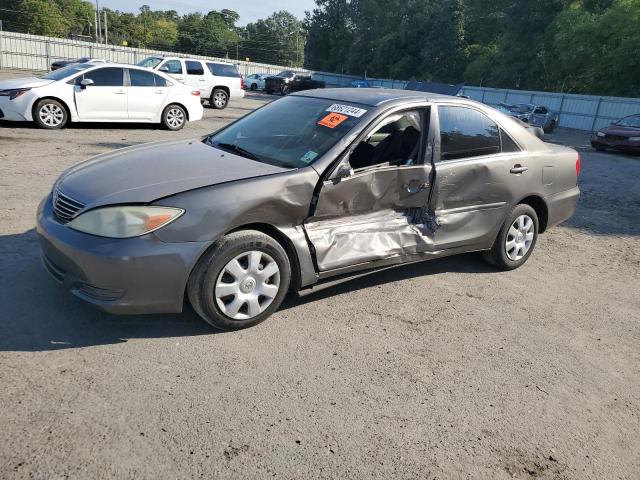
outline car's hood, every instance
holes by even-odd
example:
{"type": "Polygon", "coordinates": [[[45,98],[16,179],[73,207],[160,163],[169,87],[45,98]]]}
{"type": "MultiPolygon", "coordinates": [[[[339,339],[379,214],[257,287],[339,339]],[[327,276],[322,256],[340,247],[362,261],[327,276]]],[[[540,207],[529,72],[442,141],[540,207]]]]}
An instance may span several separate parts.
{"type": "Polygon", "coordinates": [[[52,80],[38,78],[36,77],[23,77],[25,78],[20,78],[0,81],[0,90],[5,90],[21,88],[34,88],[43,86],[52,83],[52,80]]]}
{"type": "Polygon", "coordinates": [[[640,128],[628,127],[613,125],[612,126],[606,127],[600,130],[602,132],[609,135],[626,136],[640,136],[640,128]]]}
{"type": "Polygon", "coordinates": [[[140,203],[148,203],[167,196],[202,187],[248,178],[279,173],[289,170],[255,161],[223,151],[202,143],[200,139],[192,139],[139,145],[100,155],[73,167],[62,174],[55,187],[64,194],[84,204],[89,208],[109,204],[140,203]]]}

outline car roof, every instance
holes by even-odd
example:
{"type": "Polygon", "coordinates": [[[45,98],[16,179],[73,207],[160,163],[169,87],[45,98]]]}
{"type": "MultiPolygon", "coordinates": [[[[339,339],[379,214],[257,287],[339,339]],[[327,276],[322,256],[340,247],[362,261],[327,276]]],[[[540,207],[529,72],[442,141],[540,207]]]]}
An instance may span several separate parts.
{"type": "Polygon", "coordinates": [[[156,58],[164,60],[180,60],[201,61],[207,63],[213,63],[227,65],[235,66],[235,64],[218,60],[208,59],[201,59],[189,57],[168,56],[158,55],[151,55],[144,58],[156,58]]]}
{"type": "Polygon", "coordinates": [[[329,88],[325,89],[308,90],[291,94],[296,96],[300,96],[320,98],[331,100],[355,103],[376,107],[386,103],[397,102],[416,101],[428,101],[449,100],[459,98],[450,96],[432,93],[407,90],[380,88],[329,88]]]}

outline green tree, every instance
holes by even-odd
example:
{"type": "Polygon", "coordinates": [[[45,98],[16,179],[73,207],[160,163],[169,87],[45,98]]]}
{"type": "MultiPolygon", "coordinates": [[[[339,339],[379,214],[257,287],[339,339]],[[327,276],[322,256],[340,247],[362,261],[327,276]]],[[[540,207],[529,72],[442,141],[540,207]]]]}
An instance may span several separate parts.
{"type": "Polygon", "coordinates": [[[68,26],[68,33],[76,34],[93,35],[92,29],[94,21],[94,17],[95,9],[93,4],[89,2],[81,0],[55,0],[55,3],[65,19],[68,26]]]}
{"type": "Polygon", "coordinates": [[[242,41],[241,46],[241,57],[248,57],[254,59],[258,59],[262,62],[291,66],[303,66],[305,34],[302,22],[287,11],[278,11],[267,18],[249,24],[241,30],[242,41]]]}
{"type": "Polygon", "coordinates": [[[56,3],[46,0],[21,0],[18,5],[18,9],[24,16],[23,26],[26,33],[49,36],[66,36],[69,31],[69,24],[61,12],[56,3]]]}

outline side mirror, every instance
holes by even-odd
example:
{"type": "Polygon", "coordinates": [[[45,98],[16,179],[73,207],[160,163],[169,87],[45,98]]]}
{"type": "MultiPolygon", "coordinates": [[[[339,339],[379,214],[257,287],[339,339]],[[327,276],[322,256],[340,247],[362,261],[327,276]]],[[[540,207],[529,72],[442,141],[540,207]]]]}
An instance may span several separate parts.
{"type": "Polygon", "coordinates": [[[338,182],[342,180],[351,177],[354,173],[354,169],[349,166],[342,166],[337,172],[335,177],[335,181],[338,182]]]}
{"type": "Polygon", "coordinates": [[[167,66],[163,66],[158,69],[160,70],[158,71],[167,73],[169,72],[169,68],[167,66]]]}
{"type": "Polygon", "coordinates": [[[94,85],[94,81],[93,80],[89,78],[84,78],[80,83],[81,89],[86,89],[87,86],[94,85]]]}

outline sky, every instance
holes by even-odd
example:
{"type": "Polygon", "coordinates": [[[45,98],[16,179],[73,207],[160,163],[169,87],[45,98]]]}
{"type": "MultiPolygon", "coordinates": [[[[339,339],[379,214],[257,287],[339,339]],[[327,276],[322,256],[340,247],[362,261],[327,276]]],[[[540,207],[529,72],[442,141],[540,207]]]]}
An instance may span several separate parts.
{"type": "MultiPolygon", "coordinates": [[[[149,5],[152,10],[175,10],[180,14],[199,11],[205,13],[212,10],[230,9],[236,11],[240,14],[239,26],[243,26],[259,19],[268,17],[274,12],[280,10],[286,10],[303,20],[305,10],[312,10],[315,4],[313,0],[192,0],[98,0],[101,6],[128,12],[137,12],[142,5],[149,5]]],[[[96,0],[88,0],[94,2],[96,0]]]]}

